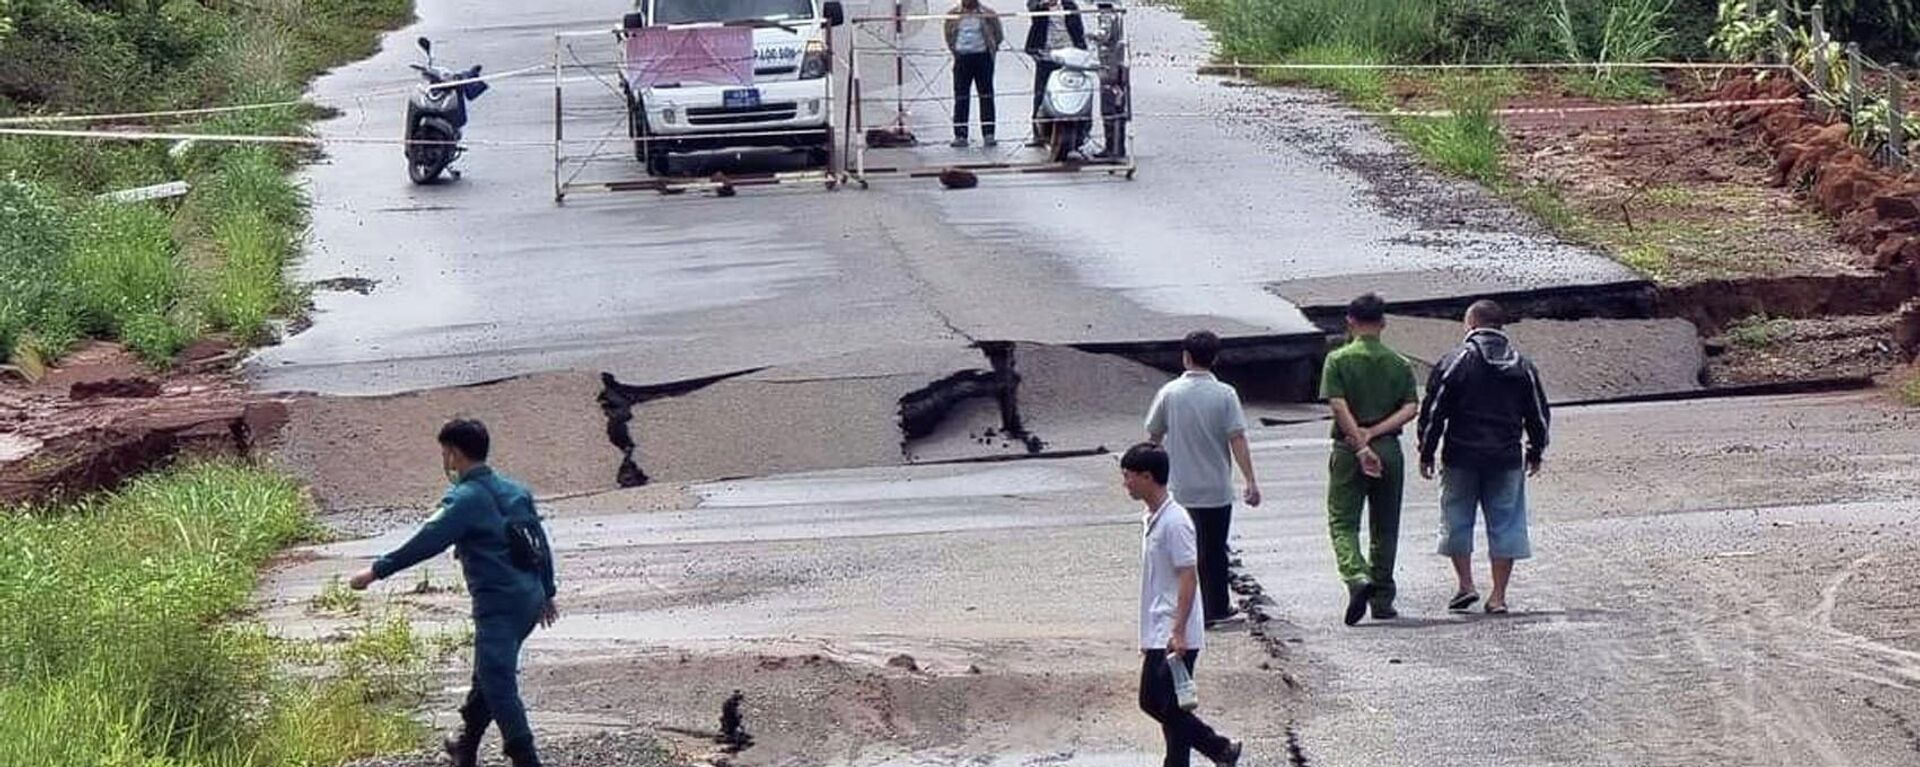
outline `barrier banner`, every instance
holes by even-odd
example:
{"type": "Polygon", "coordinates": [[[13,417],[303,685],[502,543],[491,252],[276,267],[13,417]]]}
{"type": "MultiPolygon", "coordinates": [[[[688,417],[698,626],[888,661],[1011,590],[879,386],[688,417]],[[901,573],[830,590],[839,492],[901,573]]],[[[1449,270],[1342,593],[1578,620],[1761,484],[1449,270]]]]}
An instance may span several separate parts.
{"type": "Polygon", "coordinates": [[[625,66],[627,82],[637,89],[647,89],[661,83],[751,87],[754,79],[753,29],[746,27],[732,27],[673,29],[659,26],[630,31],[625,37],[625,66]]]}

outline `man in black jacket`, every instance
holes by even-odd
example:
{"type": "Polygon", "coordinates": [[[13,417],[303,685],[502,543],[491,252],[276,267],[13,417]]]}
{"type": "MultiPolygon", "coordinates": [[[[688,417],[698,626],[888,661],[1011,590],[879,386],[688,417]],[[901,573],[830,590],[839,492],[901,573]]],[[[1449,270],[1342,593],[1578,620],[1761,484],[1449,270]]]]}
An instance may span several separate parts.
{"type": "Polygon", "coordinates": [[[1033,16],[1023,50],[1035,59],[1035,75],[1033,101],[1033,112],[1036,122],[1028,147],[1038,147],[1044,144],[1037,124],[1048,78],[1059,66],[1045,57],[1046,52],[1067,47],[1086,49],[1087,45],[1083,24],[1078,5],[1072,0],[1028,0],[1028,11],[1035,13],[1066,13],[1056,16],[1033,16]]]}
{"type": "Polygon", "coordinates": [[[1458,589],[1448,608],[1463,612],[1479,599],[1471,570],[1475,517],[1484,509],[1493,583],[1484,608],[1493,615],[1507,612],[1506,591],[1515,560],[1531,557],[1524,481],[1539,472],[1548,439],[1550,414],[1538,372],[1532,364],[1516,352],[1504,332],[1505,313],[1497,303],[1485,300],[1474,303],[1466,313],[1467,338],[1433,368],[1419,420],[1420,472],[1425,479],[1434,478],[1436,451],[1444,466],[1441,503],[1444,523],[1438,553],[1451,557],[1458,577],[1458,589]]]}

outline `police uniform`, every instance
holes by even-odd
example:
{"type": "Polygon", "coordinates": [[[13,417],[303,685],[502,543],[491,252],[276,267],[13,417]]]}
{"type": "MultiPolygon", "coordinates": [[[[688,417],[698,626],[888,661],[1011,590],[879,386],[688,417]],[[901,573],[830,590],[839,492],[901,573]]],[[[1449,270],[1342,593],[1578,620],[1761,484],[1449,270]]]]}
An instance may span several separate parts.
{"type": "Polygon", "coordinates": [[[497,723],[509,757],[517,767],[537,765],[531,730],[517,687],[518,652],[556,591],[551,556],[535,571],[515,565],[508,541],[507,522],[529,520],[541,550],[547,550],[545,536],[528,490],[483,464],[465,471],[443,497],[439,511],[402,547],[376,560],[371,569],[382,580],[453,547],[472,599],[472,615],[475,623],[474,670],[471,690],[461,712],[465,729],[462,736],[476,746],[489,721],[497,723]]]}
{"type": "MultiPolygon", "coordinates": [[[[1369,447],[1381,458],[1384,474],[1377,478],[1364,475],[1357,454],[1334,424],[1327,499],[1330,535],[1340,577],[1348,584],[1369,583],[1373,585],[1372,607],[1391,606],[1395,595],[1394,571],[1404,483],[1404,462],[1399,431],[1375,436],[1369,447]],[[1369,523],[1369,552],[1362,556],[1359,543],[1359,523],[1364,505],[1369,523]]],[[[1360,428],[1379,424],[1407,404],[1418,402],[1413,370],[1407,360],[1374,336],[1360,336],[1329,354],[1324,364],[1320,395],[1326,399],[1343,398],[1360,428]]]]}

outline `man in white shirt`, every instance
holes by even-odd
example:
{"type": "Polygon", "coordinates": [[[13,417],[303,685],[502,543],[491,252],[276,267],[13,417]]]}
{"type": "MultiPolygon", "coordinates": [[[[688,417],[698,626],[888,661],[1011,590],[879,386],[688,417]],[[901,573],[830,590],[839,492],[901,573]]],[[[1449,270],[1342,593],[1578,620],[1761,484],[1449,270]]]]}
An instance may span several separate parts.
{"type": "Polygon", "coordinates": [[[1130,497],[1145,504],[1140,612],[1140,644],[1143,655],[1139,702],[1143,711],[1160,723],[1167,748],[1162,767],[1189,767],[1191,752],[1197,750],[1220,767],[1236,767],[1243,744],[1220,735],[1191,712],[1179,706],[1169,661],[1170,655],[1191,674],[1205,641],[1204,629],[1194,617],[1198,554],[1194,526],[1185,511],[1168,492],[1169,455],[1157,445],[1145,443],[1130,448],[1121,458],[1122,480],[1130,497]]]}
{"type": "Polygon", "coordinates": [[[1238,465],[1247,485],[1242,498],[1248,506],[1259,506],[1261,499],[1245,434],[1247,423],[1236,389],[1216,379],[1211,370],[1222,346],[1218,336],[1202,329],[1189,334],[1183,342],[1183,360],[1186,372],[1161,388],[1150,407],[1146,422],[1149,441],[1164,446],[1171,458],[1171,491],[1176,501],[1189,511],[1199,536],[1199,572],[1204,618],[1209,628],[1235,617],[1229,594],[1228,542],[1234,497],[1230,459],[1238,465]]]}

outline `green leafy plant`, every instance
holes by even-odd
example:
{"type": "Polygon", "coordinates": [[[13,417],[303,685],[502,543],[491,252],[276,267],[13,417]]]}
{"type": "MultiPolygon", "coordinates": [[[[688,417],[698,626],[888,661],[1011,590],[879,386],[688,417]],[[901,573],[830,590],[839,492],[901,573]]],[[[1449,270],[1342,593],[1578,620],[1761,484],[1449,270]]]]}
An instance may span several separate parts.
{"type": "Polygon", "coordinates": [[[1717,10],[1715,31],[1709,39],[1709,46],[1712,51],[1728,61],[1739,62],[1759,61],[1773,44],[1775,30],[1781,23],[1781,11],[1776,6],[1763,15],[1755,12],[1754,0],[1721,0],[1717,10]]]}
{"type": "Polygon", "coordinates": [[[1766,347],[1785,337],[1790,329],[1790,324],[1784,320],[1771,318],[1763,314],[1755,314],[1742,319],[1728,328],[1724,334],[1727,341],[1738,346],[1754,349],[1766,347]]]}

